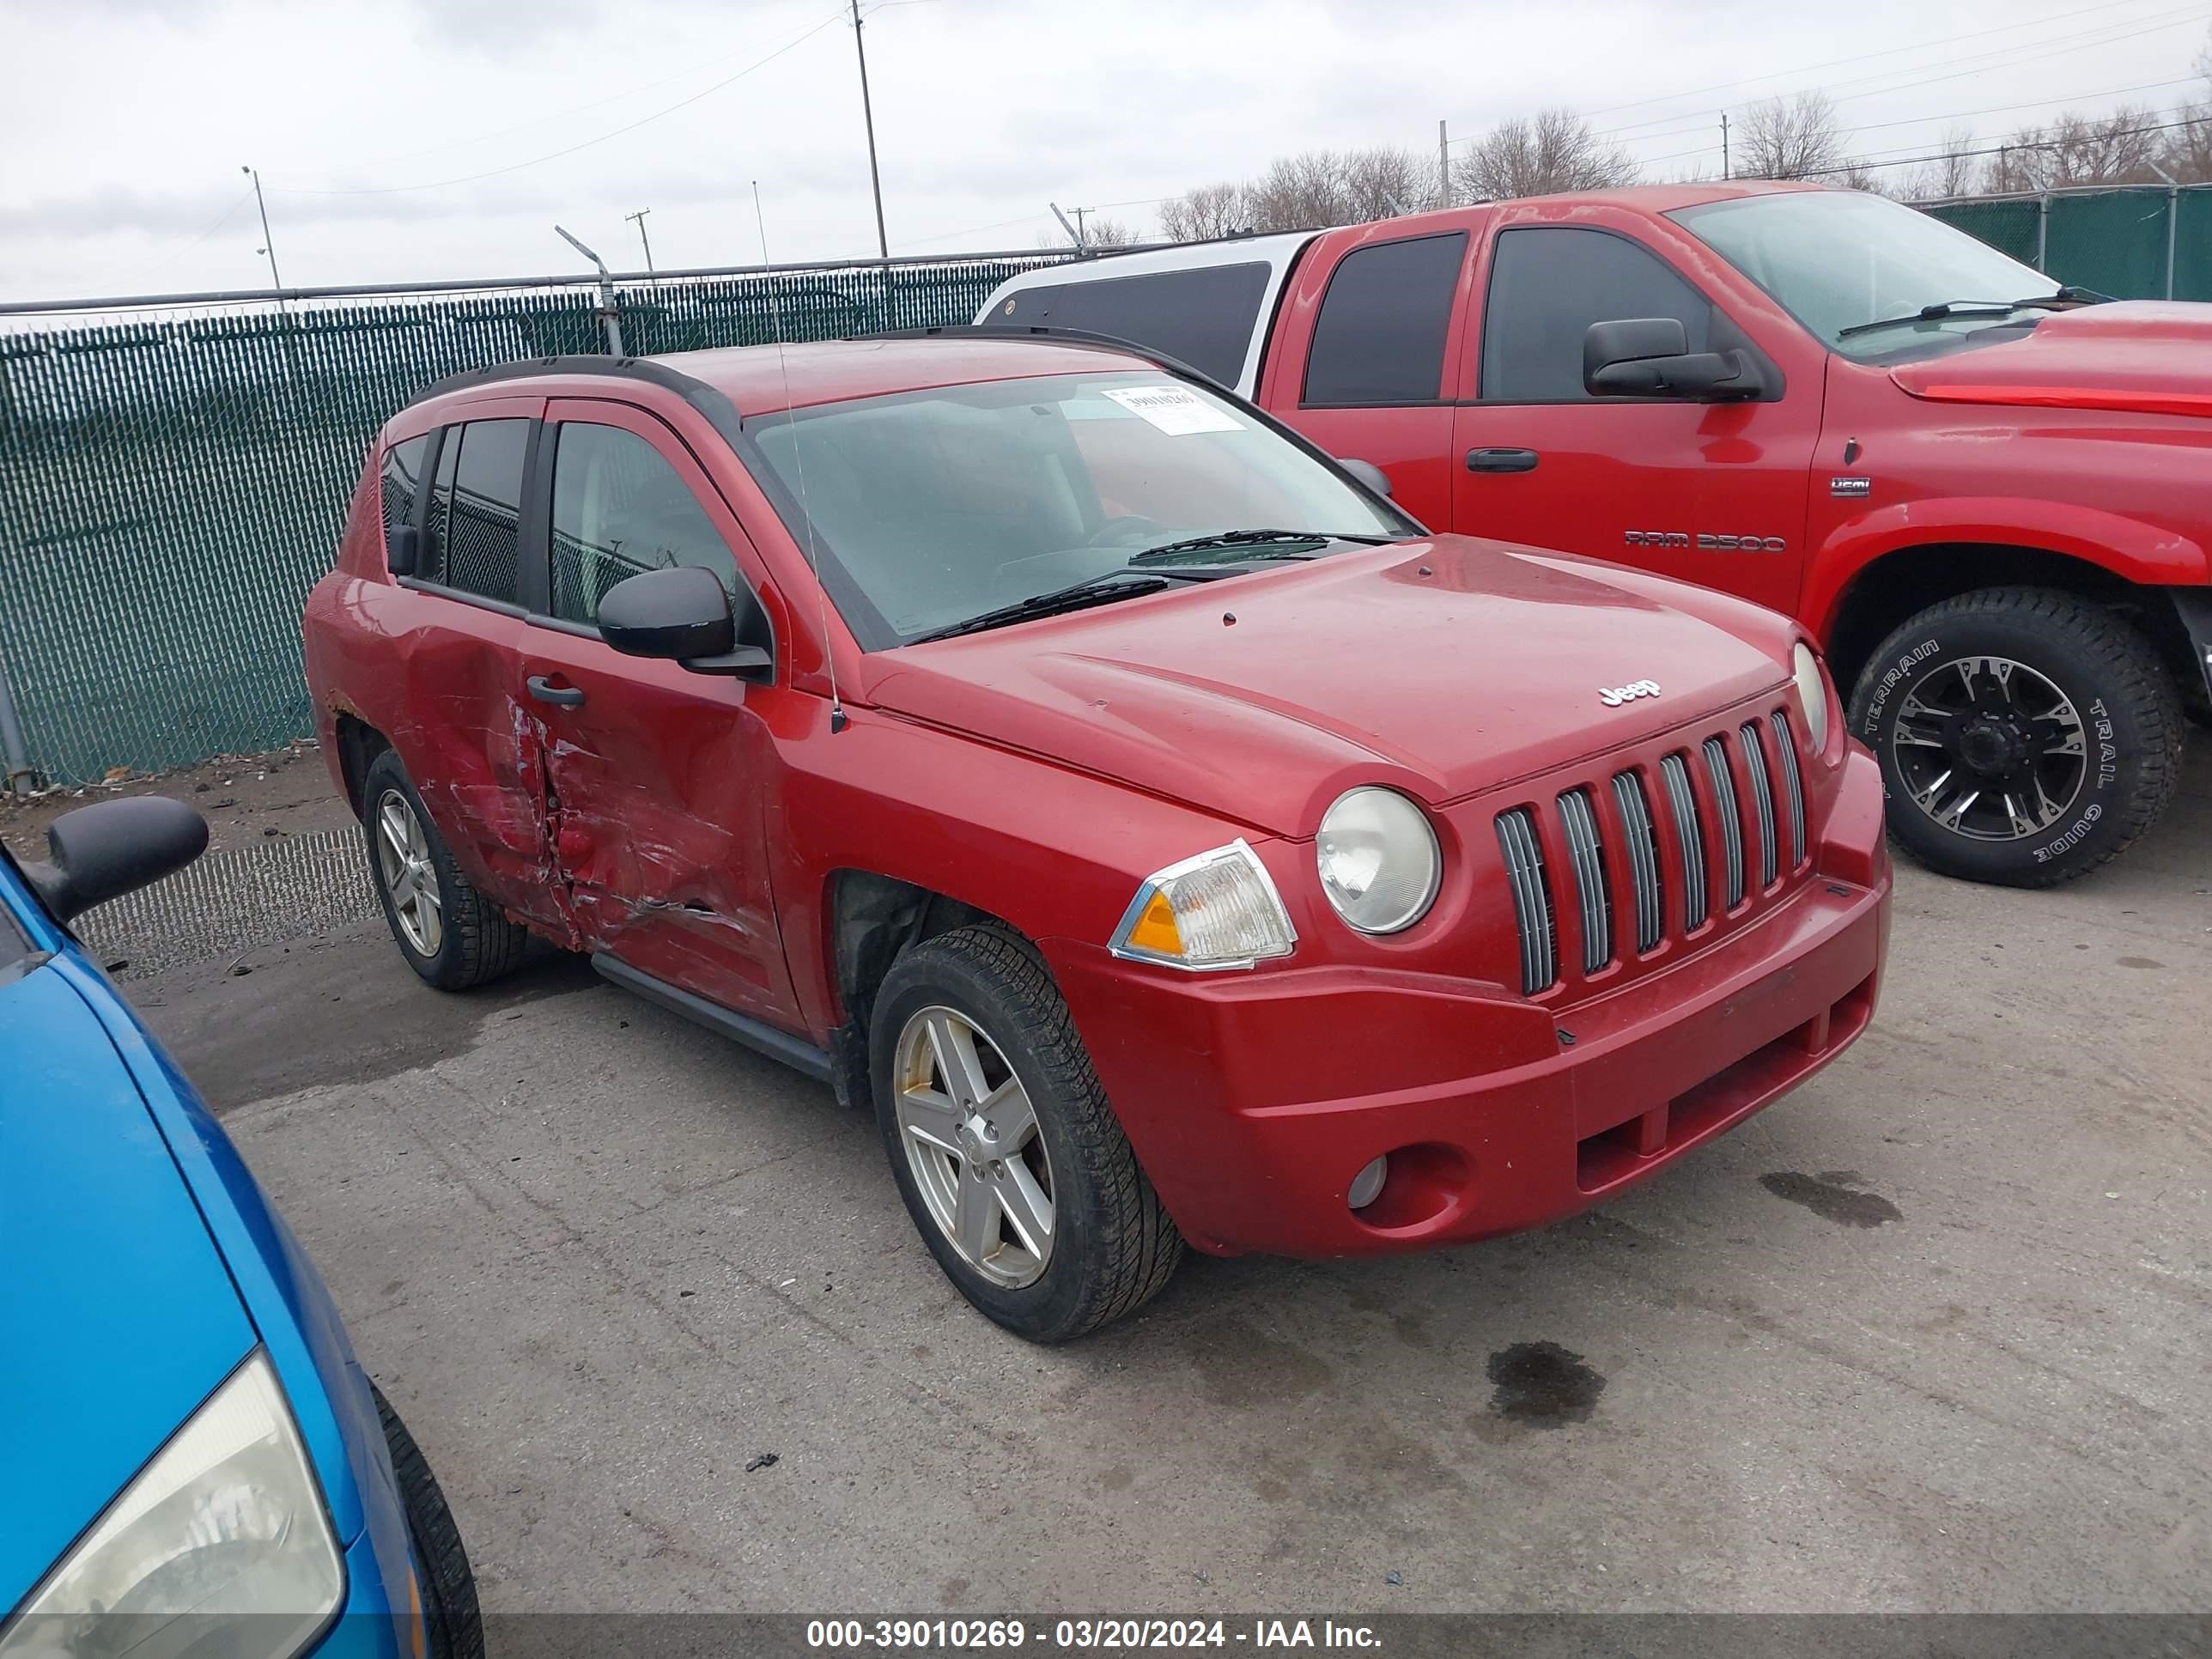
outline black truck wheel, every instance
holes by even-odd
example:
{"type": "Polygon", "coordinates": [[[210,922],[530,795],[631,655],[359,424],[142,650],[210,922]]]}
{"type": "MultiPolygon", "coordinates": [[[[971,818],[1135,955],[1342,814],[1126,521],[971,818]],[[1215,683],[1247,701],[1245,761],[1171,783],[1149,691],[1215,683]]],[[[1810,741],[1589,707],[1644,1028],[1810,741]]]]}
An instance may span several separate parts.
{"type": "Polygon", "coordinates": [[[430,1659],[483,1659],[485,1647],[474,1577],[459,1532],[441,1490],[410,1432],[380,1389],[371,1386],[398,1486],[417,1571],[430,1659]]]}
{"type": "Polygon", "coordinates": [[[942,934],[910,950],[892,966],[878,993],[870,1024],[871,1061],[879,1127],[899,1190],[915,1225],[947,1277],[988,1317],[1033,1342],[1065,1342],[1133,1310],[1164,1285],[1181,1258],[1184,1243],[1137,1161],[1052,979],[1022,942],[1000,927],[977,925],[942,934]]]}
{"type": "Polygon", "coordinates": [[[1884,771],[1890,835],[1914,860],[1939,872],[1975,881],[2025,887],[2050,886],[2085,874],[2118,854],[2154,822],[2177,787],[2184,726],[2178,696],[2151,644],[2122,617],[2093,601],[2056,589],[1991,589],[1963,595],[1923,611],[1888,635],[1862,672],[1850,705],[1851,731],[1875,752],[1884,771]]]}

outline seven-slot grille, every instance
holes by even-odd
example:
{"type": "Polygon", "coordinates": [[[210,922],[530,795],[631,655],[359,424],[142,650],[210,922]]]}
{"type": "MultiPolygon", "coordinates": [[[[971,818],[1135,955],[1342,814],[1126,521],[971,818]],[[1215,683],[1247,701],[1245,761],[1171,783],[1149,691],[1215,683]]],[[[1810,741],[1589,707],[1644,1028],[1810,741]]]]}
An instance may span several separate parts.
{"type": "Polygon", "coordinates": [[[1633,948],[1639,957],[1657,949],[1668,935],[1695,933],[1710,921],[1716,897],[1723,912],[1732,912],[1803,864],[1807,854],[1806,805],[1795,739],[1786,711],[1778,709],[1659,757],[1656,763],[1616,771],[1601,787],[1577,786],[1557,793],[1547,824],[1535,806],[1516,806],[1495,820],[1519,935],[1522,989],[1534,995],[1561,980],[1559,907],[1565,907],[1576,922],[1582,974],[1593,975],[1612,963],[1633,921],[1633,948]],[[1662,812],[1671,830],[1672,857],[1659,825],[1662,812]],[[1680,895],[1670,910],[1669,890],[1680,895]]]}

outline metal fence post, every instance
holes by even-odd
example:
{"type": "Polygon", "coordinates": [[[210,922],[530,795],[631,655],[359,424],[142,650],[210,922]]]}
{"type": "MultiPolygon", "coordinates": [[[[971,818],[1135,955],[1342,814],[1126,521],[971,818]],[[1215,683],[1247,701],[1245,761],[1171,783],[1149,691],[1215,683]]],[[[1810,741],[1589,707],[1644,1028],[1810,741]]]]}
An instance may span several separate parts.
{"type": "Polygon", "coordinates": [[[2047,270],[2047,240],[2051,198],[2046,191],[2039,197],[2036,250],[2034,266],[2039,271],[2047,270]]]}
{"type": "Polygon", "coordinates": [[[0,773],[0,788],[9,793],[27,793],[35,781],[36,774],[30,764],[27,746],[7,672],[4,658],[0,658],[0,761],[4,761],[4,773],[0,773]]]}
{"type": "Polygon", "coordinates": [[[2165,277],[2165,297],[2170,301],[2174,298],[2178,222],[2178,188],[2169,185],[2166,194],[2166,238],[2165,277]]]}

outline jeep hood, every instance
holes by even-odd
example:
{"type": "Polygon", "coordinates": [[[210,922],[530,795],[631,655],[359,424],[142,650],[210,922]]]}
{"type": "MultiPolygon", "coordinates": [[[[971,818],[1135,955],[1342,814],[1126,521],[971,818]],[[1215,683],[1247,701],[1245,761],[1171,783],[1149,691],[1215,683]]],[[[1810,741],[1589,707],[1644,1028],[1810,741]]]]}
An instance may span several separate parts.
{"type": "Polygon", "coordinates": [[[1941,402],[2111,410],[2212,417],[2212,304],[2124,301],[2094,305],[2049,315],[2023,337],[1896,368],[1890,378],[1915,398],[1941,402]]]}
{"type": "Polygon", "coordinates": [[[1470,538],[1448,536],[1282,565],[1062,616],[871,655],[866,700],[888,711],[1099,775],[1274,835],[1309,836],[1335,793],[1356,782],[1389,782],[1435,805],[1619,746],[1744,699],[1786,680],[1790,627],[1780,617],[1642,574],[1470,538]],[[1607,707],[1600,693],[1642,680],[1661,690],[1607,707]]]}

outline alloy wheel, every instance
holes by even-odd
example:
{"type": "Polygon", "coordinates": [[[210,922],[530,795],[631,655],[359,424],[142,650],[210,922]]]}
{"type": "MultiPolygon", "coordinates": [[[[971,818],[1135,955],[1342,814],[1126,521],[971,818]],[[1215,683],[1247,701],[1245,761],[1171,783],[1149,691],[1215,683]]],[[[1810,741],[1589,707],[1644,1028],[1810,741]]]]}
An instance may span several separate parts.
{"type": "Polygon", "coordinates": [[[2083,721],[2069,696],[2044,673],[2008,658],[1979,655],[1948,660],[1919,676],[1900,705],[1890,737],[1893,762],[1905,793],[1930,820],[1948,831],[1973,839],[2003,842],[2046,832],[2062,818],[2084,787],[2088,760],[2083,721]]]}
{"type": "Polygon", "coordinates": [[[425,959],[437,956],[443,939],[443,919],[437,872],[432,860],[427,833],[410,802],[398,790],[386,790],[376,807],[374,840],[379,872],[401,932],[409,945],[425,959]]]}
{"type": "Polygon", "coordinates": [[[997,1042],[969,1017],[941,1005],[917,1011],[905,1024],[896,1045],[895,1115],[902,1146],[927,1209],[963,1261],[1000,1286],[1019,1289],[1042,1275],[1051,1258],[1054,1224],[1054,1181],[1031,1098],[997,1042]]]}

